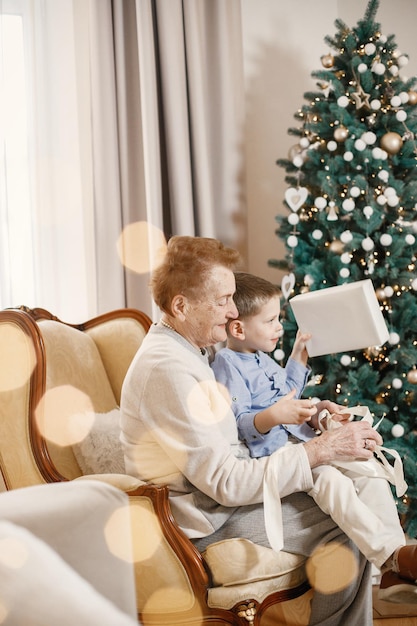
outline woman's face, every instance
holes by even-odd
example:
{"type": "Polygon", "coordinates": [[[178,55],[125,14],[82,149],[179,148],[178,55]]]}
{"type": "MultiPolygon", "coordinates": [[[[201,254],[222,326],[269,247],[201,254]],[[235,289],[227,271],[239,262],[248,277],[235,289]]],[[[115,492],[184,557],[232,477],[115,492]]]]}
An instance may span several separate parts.
{"type": "Polygon", "coordinates": [[[222,266],[214,266],[205,284],[202,288],[204,294],[197,300],[190,300],[187,307],[186,318],[186,323],[183,328],[187,338],[196,347],[201,348],[212,345],[226,340],[226,324],[228,320],[236,318],[238,313],[232,297],[235,291],[235,279],[232,271],[222,266]]]}

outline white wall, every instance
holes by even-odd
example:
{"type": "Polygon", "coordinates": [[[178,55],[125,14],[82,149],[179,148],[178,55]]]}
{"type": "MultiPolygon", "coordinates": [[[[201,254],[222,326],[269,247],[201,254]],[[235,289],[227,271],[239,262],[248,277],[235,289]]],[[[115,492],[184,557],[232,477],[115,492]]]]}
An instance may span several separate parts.
{"type": "MultiPolygon", "coordinates": [[[[284,170],[275,164],[277,158],[286,158],[290,147],[297,141],[286,133],[289,127],[298,126],[293,114],[305,103],[303,93],[317,88],[311,72],[322,68],[320,57],[330,51],[324,41],[324,36],[336,34],[335,20],[339,18],[352,28],[364,16],[368,0],[241,0],[246,96],[246,127],[245,131],[248,220],[248,270],[279,284],[282,275],[278,270],[268,267],[269,258],[284,258],[284,246],[274,233],[276,226],[275,215],[288,213],[282,202],[286,187],[284,170]]],[[[417,0],[381,0],[376,18],[384,35],[394,34],[396,43],[402,52],[409,55],[410,61],[402,76],[417,76],[417,0]]]]}

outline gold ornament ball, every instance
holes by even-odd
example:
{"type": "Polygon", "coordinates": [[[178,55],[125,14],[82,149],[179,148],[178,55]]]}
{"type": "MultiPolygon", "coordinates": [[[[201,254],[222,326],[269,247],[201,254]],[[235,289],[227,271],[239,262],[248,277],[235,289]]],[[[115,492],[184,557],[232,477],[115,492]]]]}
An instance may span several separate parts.
{"type": "Polygon", "coordinates": [[[288,157],[291,161],[292,160],[297,156],[301,154],[302,150],[301,146],[298,144],[296,144],[291,147],[290,148],[288,152],[288,157]]]}
{"type": "Polygon", "coordinates": [[[397,133],[393,132],[389,132],[382,136],[380,144],[382,149],[383,149],[388,153],[392,155],[398,153],[402,147],[403,143],[401,136],[397,133]]]}
{"type": "Polygon", "coordinates": [[[329,247],[332,252],[336,254],[342,254],[344,250],[344,245],[341,241],[336,239],[331,242],[329,247]]]}
{"type": "Polygon", "coordinates": [[[384,395],[381,393],[379,393],[375,398],[376,403],[379,404],[384,404],[385,398],[384,400],[384,395]]]}
{"type": "Polygon", "coordinates": [[[347,139],[349,132],[347,128],[343,126],[338,126],[340,127],[336,128],[333,134],[334,138],[338,143],[343,142],[347,139]]]}
{"type": "Polygon", "coordinates": [[[412,384],[417,384],[417,370],[416,368],[412,368],[407,374],[407,381],[412,384]]]}
{"type": "Polygon", "coordinates": [[[417,92],[415,91],[410,91],[408,92],[409,100],[408,98],[408,103],[412,105],[416,105],[417,103],[417,92]]]}
{"type": "Polygon", "coordinates": [[[386,294],[384,289],[382,288],[377,288],[376,291],[376,295],[378,300],[380,301],[384,301],[386,298],[386,294]]]}
{"type": "Polygon", "coordinates": [[[334,63],[334,59],[333,55],[329,54],[328,54],[321,56],[321,62],[324,68],[329,68],[333,67],[334,63]]]}

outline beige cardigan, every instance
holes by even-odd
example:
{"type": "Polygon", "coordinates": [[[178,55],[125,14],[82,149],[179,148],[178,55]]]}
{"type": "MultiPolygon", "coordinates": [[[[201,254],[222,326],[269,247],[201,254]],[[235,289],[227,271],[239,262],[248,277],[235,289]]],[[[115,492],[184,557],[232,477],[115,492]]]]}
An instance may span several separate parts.
{"type": "Polygon", "coordinates": [[[297,491],[309,491],[313,485],[310,466],[303,445],[282,448],[271,456],[258,459],[250,458],[246,446],[238,440],[236,421],[224,394],[220,392],[207,358],[177,333],[160,325],[153,325],[145,338],[128,371],[123,387],[121,405],[122,412],[121,425],[127,473],[146,481],[169,485],[171,506],[177,522],[190,538],[204,537],[212,533],[224,524],[237,507],[263,502],[264,476],[268,468],[269,481],[275,481],[274,488],[283,497],[297,491]]]}

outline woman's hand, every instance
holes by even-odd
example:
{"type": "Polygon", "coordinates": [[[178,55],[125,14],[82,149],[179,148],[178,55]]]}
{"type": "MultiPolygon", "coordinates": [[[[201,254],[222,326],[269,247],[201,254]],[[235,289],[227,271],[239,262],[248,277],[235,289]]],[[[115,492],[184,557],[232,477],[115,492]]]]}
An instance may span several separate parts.
{"type": "MultiPolygon", "coordinates": [[[[320,413],[324,410],[327,410],[332,416],[333,420],[345,425],[351,421],[351,415],[348,413],[342,413],[345,407],[334,402],[327,400],[323,400],[315,404],[317,411],[312,418],[311,422],[311,426],[316,429],[321,428],[318,422],[320,413]]],[[[322,427],[325,425],[323,423],[322,427]]]]}
{"type": "Polygon", "coordinates": [[[304,444],[310,463],[311,468],[336,460],[366,460],[372,458],[376,445],[382,445],[382,439],[378,432],[373,429],[368,422],[362,420],[347,423],[343,428],[337,428],[333,430],[322,433],[319,437],[315,438],[304,444]]]}

